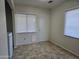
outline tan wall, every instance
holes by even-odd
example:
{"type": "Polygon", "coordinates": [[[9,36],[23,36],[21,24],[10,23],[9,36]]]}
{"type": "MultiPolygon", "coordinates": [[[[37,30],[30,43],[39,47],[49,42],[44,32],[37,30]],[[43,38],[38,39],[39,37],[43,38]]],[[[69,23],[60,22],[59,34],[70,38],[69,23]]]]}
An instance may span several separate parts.
{"type": "Polygon", "coordinates": [[[50,17],[50,13],[48,9],[40,8],[30,6],[20,5],[16,5],[16,9],[15,7],[16,11],[16,13],[30,14],[33,14],[37,16],[37,27],[38,31],[37,34],[38,38],[36,40],[35,37],[35,33],[33,34],[32,32],[32,35],[30,33],[29,35],[25,34],[16,34],[16,45],[20,45],[21,43],[24,44],[22,43],[27,44],[32,43],[33,39],[34,39],[35,42],[46,41],[48,40],[49,36],[49,25],[50,17]],[[32,36],[33,38],[29,38],[32,36]],[[25,37],[26,40],[24,40],[25,37]]]}
{"type": "Polygon", "coordinates": [[[78,7],[79,6],[79,2],[75,0],[70,0],[66,2],[61,5],[54,8],[52,8],[51,17],[51,40],[49,40],[59,45],[60,46],[65,48],[73,53],[74,53],[79,56],[79,39],[76,39],[64,36],[64,19],[65,21],[64,16],[64,12],[69,9],[71,9],[75,7],[78,7]]]}
{"type": "Polygon", "coordinates": [[[0,0],[0,59],[8,59],[8,48],[7,37],[6,24],[5,9],[5,4],[4,0],[0,0]]]}

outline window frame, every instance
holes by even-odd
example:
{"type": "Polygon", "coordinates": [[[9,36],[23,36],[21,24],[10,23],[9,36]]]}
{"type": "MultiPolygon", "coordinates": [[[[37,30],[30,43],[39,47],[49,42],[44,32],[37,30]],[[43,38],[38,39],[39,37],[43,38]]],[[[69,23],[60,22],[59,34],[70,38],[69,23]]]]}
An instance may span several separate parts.
{"type": "Polygon", "coordinates": [[[66,17],[65,17],[67,12],[70,11],[74,10],[79,9],[79,6],[74,6],[76,7],[73,7],[69,9],[65,10],[64,15],[64,37],[66,37],[74,39],[78,39],[79,41],[79,38],[73,37],[74,36],[65,35],[65,29],[66,17]]]}
{"type": "MultiPolygon", "coordinates": [[[[21,14],[26,15],[27,18],[28,15],[32,15],[36,17],[35,19],[36,19],[35,23],[36,21],[35,25],[36,24],[35,28],[36,26],[36,31],[32,32],[33,31],[28,31],[28,30],[27,28],[26,32],[16,32],[16,23],[15,26],[15,33],[19,34],[26,33],[36,33],[37,31],[37,15],[35,14],[29,14],[19,13],[15,13],[15,16],[17,14],[21,14]]],[[[29,23],[26,23],[27,25],[26,25],[28,29],[28,24],[29,23]]],[[[16,21],[16,20],[15,19],[15,21],[16,21]]],[[[26,19],[26,21],[27,21],[27,20],[26,19]]]]}

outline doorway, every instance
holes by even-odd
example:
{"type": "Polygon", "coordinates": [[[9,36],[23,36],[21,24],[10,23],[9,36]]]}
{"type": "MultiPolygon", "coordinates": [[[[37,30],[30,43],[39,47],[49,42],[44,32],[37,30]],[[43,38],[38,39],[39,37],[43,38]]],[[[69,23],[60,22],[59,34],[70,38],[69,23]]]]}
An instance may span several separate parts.
{"type": "Polygon", "coordinates": [[[5,0],[5,6],[6,18],[6,25],[7,31],[7,35],[8,41],[7,39],[8,45],[8,53],[9,59],[12,59],[13,51],[14,47],[14,43],[13,36],[14,38],[13,31],[13,21],[12,14],[12,10],[7,0],[5,0]]]}

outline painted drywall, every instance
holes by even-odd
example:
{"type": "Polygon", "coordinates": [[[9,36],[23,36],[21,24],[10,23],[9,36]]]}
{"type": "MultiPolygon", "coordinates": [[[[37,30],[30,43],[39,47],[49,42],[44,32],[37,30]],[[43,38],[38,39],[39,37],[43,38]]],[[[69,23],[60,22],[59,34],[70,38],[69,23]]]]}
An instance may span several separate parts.
{"type": "Polygon", "coordinates": [[[7,36],[6,23],[5,10],[5,1],[4,0],[0,0],[0,59],[8,59],[8,49],[7,36]]]}
{"type": "Polygon", "coordinates": [[[64,24],[65,18],[64,17],[65,11],[70,9],[75,8],[79,6],[79,1],[77,0],[71,0],[67,1],[64,3],[56,7],[52,8],[51,13],[51,40],[50,41],[57,44],[58,45],[65,48],[66,49],[75,54],[79,56],[79,39],[76,39],[64,36],[64,24]]]}
{"type": "Polygon", "coordinates": [[[49,39],[49,21],[50,21],[50,12],[49,9],[44,9],[44,8],[37,8],[38,7],[26,6],[26,5],[17,5],[15,6],[15,11],[16,11],[16,13],[22,13],[22,14],[33,14],[37,16],[37,19],[36,20],[37,20],[37,28],[38,30],[37,30],[37,34],[34,33],[28,34],[27,33],[24,34],[24,33],[23,34],[16,34],[16,45],[21,45],[21,44],[29,44],[29,43],[33,43],[33,40],[34,42],[47,41],[49,39]],[[36,35],[38,35],[36,36],[36,35]],[[37,36],[38,36],[38,37],[37,36]],[[36,37],[37,37],[37,38],[36,37]]]}

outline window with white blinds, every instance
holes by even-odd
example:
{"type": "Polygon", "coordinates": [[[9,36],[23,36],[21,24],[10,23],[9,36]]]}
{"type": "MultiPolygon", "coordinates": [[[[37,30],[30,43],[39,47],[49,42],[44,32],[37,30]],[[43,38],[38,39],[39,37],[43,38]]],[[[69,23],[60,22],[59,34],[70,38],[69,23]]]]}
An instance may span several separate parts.
{"type": "Polygon", "coordinates": [[[79,40],[79,9],[72,9],[74,10],[70,10],[65,13],[65,26],[64,35],[71,37],[78,38],[79,40]]]}
{"type": "Polygon", "coordinates": [[[16,26],[15,30],[16,28],[16,33],[20,33],[29,32],[36,32],[36,16],[34,15],[29,15],[19,14],[15,14],[15,28],[16,26]]]}

